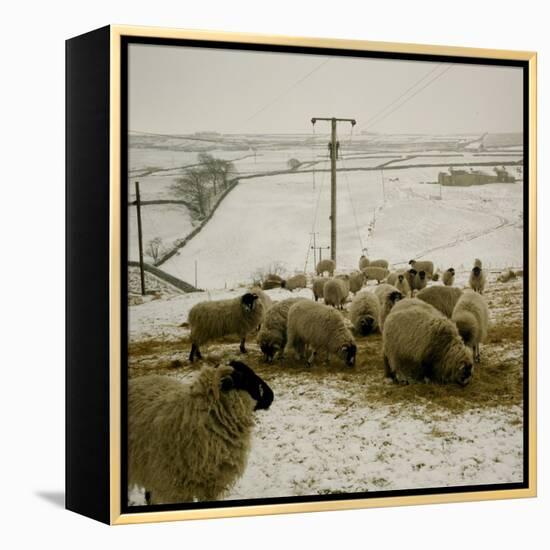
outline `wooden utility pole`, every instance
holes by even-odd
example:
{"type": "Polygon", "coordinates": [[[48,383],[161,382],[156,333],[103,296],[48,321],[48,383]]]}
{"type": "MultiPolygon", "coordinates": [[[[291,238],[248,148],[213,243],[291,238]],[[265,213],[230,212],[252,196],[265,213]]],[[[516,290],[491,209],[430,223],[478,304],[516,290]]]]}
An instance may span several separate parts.
{"type": "Polygon", "coordinates": [[[311,119],[313,125],[318,121],[331,121],[331,141],[329,145],[331,160],[331,213],[330,217],[331,225],[331,259],[336,262],[336,228],[337,230],[336,217],[337,196],[336,189],[336,164],[338,147],[336,135],[337,122],[350,122],[353,127],[356,123],[356,119],[328,117],[315,117],[311,119]]]}
{"type": "Polygon", "coordinates": [[[139,256],[140,273],[141,285],[141,292],[143,296],[146,292],[145,285],[143,257],[142,226],[141,221],[141,206],[140,197],[139,182],[135,181],[136,204],[137,218],[138,234],[139,256]]]}

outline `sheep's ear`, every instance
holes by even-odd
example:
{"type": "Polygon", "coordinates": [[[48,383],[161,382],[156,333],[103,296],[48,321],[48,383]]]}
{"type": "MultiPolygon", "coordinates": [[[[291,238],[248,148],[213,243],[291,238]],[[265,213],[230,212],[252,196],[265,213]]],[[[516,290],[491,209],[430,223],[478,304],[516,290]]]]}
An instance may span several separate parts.
{"type": "Polygon", "coordinates": [[[229,391],[235,388],[234,378],[230,375],[226,375],[228,376],[223,377],[220,382],[220,389],[225,392],[229,391]]]}

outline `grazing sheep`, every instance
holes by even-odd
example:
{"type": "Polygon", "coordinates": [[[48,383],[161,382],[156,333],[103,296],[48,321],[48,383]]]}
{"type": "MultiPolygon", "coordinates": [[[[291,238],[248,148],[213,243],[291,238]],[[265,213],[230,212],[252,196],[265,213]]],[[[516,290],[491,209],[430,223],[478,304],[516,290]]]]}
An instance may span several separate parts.
{"type": "Polygon", "coordinates": [[[297,289],[306,288],[307,284],[307,279],[305,274],[301,273],[288,278],[286,281],[282,282],[281,286],[286,289],[291,291],[297,289]]]}
{"type": "Polygon", "coordinates": [[[447,269],[443,274],[442,281],[445,286],[451,286],[454,284],[455,272],[454,268],[450,267],[452,268],[447,269]]]}
{"type": "Polygon", "coordinates": [[[367,267],[381,267],[387,269],[388,269],[389,265],[388,261],[384,259],[379,259],[375,260],[371,260],[368,265],[367,267]]]}
{"type": "Polygon", "coordinates": [[[388,284],[381,284],[375,288],[374,293],[378,298],[380,305],[380,331],[382,332],[385,320],[395,304],[404,297],[403,293],[395,286],[388,284]]]}
{"type": "Polygon", "coordinates": [[[474,261],[474,267],[479,267],[481,270],[482,266],[482,261],[480,259],[476,258],[474,261]]]}
{"type": "Polygon", "coordinates": [[[438,286],[431,286],[420,291],[415,297],[429,304],[434,307],[447,317],[451,318],[456,304],[462,295],[462,290],[456,287],[438,286]]]}
{"type": "Polygon", "coordinates": [[[277,303],[267,312],[258,335],[257,341],[266,361],[271,362],[276,354],[282,355],[287,339],[287,326],[288,312],[291,306],[301,300],[306,300],[306,298],[288,298],[277,303]]]}
{"type": "Polygon", "coordinates": [[[285,355],[292,350],[299,355],[303,354],[306,347],[312,354],[305,360],[310,367],[318,352],[325,352],[327,361],[329,360],[330,354],[334,354],[351,367],[355,366],[356,345],[351,333],[345,324],[343,316],[337,311],[327,306],[307,300],[292,305],[288,313],[287,343],[285,349],[285,355]]]}
{"type": "Polygon", "coordinates": [[[418,272],[424,271],[431,280],[434,272],[434,263],[431,261],[418,261],[413,259],[409,261],[409,265],[418,272]]]}
{"type": "Polygon", "coordinates": [[[255,410],[268,409],[273,400],[273,393],[269,386],[246,365],[234,360],[228,366],[204,366],[190,384],[169,376],[151,375],[130,379],[128,385],[128,486],[137,485],[145,489],[148,504],[179,504],[195,501],[211,501],[222,497],[244,473],[250,449],[255,410]]]}
{"type": "Polygon", "coordinates": [[[323,293],[325,304],[335,307],[339,309],[343,309],[343,306],[347,299],[349,292],[349,283],[339,278],[333,278],[328,280],[324,286],[323,293]]]}
{"type": "Polygon", "coordinates": [[[480,361],[480,355],[479,344],[486,341],[489,321],[489,312],[487,303],[483,296],[469,289],[466,289],[456,304],[453,312],[452,317],[465,344],[472,349],[474,355],[474,359],[478,364],[480,361]]]}
{"type": "Polygon", "coordinates": [[[246,354],[245,342],[246,336],[262,323],[265,311],[258,294],[248,293],[232,299],[200,302],[194,305],[189,312],[188,321],[191,330],[190,338],[193,345],[188,359],[193,362],[195,358],[201,359],[200,346],[213,339],[227,335],[236,334],[240,337],[240,351],[246,354]]]}
{"type": "Polygon", "coordinates": [[[324,259],[319,261],[316,267],[316,272],[318,276],[323,276],[326,271],[330,277],[332,277],[336,268],[336,264],[333,260],[329,259],[324,259]]]}
{"type": "Polygon", "coordinates": [[[388,276],[389,272],[386,268],[380,267],[374,267],[368,266],[362,270],[368,285],[368,280],[376,280],[379,284],[383,280],[388,276]]]}
{"type": "Polygon", "coordinates": [[[424,289],[427,285],[427,276],[425,271],[424,270],[420,270],[416,275],[414,279],[414,290],[420,290],[424,289]]]}
{"type": "Polygon", "coordinates": [[[266,312],[272,307],[273,303],[271,297],[258,287],[252,287],[250,290],[251,293],[257,295],[264,308],[264,313],[266,312]]]}
{"type": "Polygon", "coordinates": [[[411,292],[411,294],[414,289],[415,285],[415,278],[417,274],[416,270],[412,268],[405,272],[405,277],[409,286],[411,292]]]}
{"type": "Polygon", "coordinates": [[[360,291],[363,286],[365,282],[365,277],[363,273],[359,271],[353,271],[349,276],[349,281],[350,291],[354,294],[360,291]]]}
{"type": "Polygon", "coordinates": [[[324,298],[324,287],[326,283],[329,279],[324,277],[317,277],[313,279],[312,289],[315,301],[317,302],[319,298],[324,298]]]}
{"type": "Polygon", "coordinates": [[[483,294],[486,282],[486,276],[484,271],[479,267],[474,267],[470,275],[469,280],[469,284],[472,289],[476,292],[483,294]]]}
{"type": "Polygon", "coordinates": [[[383,335],[383,356],[386,376],[398,382],[423,381],[428,380],[438,383],[457,383],[464,386],[470,382],[473,372],[473,362],[471,350],[465,346],[458,332],[456,325],[437,310],[425,302],[414,298],[397,303],[385,321],[383,335]]]}
{"type": "Polygon", "coordinates": [[[378,298],[374,293],[367,291],[362,291],[353,298],[349,310],[350,319],[357,334],[365,336],[379,329],[380,323],[380,303],[378,298]]]}
{"type": "Polygon", "coordinates": [[[512,280],[516,279],[517,275],[513,270],[509,269],[508,269],[504,271],[497,277],[497,281],[500,282],[505,283],[511,280],[512,280]]]}
{"type": "Polygon", "coordinates": [[[364,255],[361,255],[360,259],[359,260],[359,270],[361,270],[365,267],[367,267],[370,263],[369,259],[364,255]]]}

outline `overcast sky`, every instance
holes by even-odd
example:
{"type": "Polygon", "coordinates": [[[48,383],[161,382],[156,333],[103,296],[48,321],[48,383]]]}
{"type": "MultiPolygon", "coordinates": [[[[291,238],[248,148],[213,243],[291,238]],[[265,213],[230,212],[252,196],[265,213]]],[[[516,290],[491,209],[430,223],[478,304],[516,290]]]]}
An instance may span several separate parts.
{"type": "Polygon", "coordinates": [[[129,130],[174,134],[208,131],[224,133],[252,133],[311,132],[310,117],[353,117],[357,119],[357,132],[363,130],[392,133],[455,133],[514,132],[522,130],[522,73],[520,68],[401,61],[192,48],[134,44],[129,46],[129,130]]]}

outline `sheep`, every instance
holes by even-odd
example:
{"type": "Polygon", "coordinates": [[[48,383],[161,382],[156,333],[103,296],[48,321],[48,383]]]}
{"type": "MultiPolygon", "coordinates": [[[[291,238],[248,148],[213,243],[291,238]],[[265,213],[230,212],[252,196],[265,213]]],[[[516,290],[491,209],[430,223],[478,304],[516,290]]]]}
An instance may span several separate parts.
{"type": "Polygon", "coordinates": [[[455,275],[455,271],[452,267],[448,269],[443,273],[442,281],[445,286],[452,286],[454,282],[455,275]]]}
{"type": "Polygon", "coordinates": [[[479,267],[481,270],[482,266],[482,261],[478,258],[477,257],[474,261],[474,267],[479,267]]]}
{"type": "Polygon", "coordinates": [[[312,353],[306,360],[307,365],[311,366],[316,355],[319,351],[326,352],[327,362],[333,353],[339,358],[344,361],[347,366],[351,367],[355,366],[355,360],[357,349],[353,336],[345,324],[343,316],[337,311],[325,305],[306,300],[292,305],[288,313],[287,335],[287,342],[284,350],[285,355],[293,349],[295,353],[302,354],[306,348],[312,353]]]}
{"type": "Polygon", "coordinates": [[[319,298],[324,298],[324,287],[326,283],[329,279],[324,277],[315,277],[312,284],[312,290],[314,297],[315,301],[317,302],[319,298]]]}
{"type": "Polygon", "coordinates": [[[365,276],[362,272],[358,271],[354,271],[349,275],[349,279],[350,291],[354,294],[360,291],[363,286],[365,282],[365,276]]]}
{"type": "Polygon", "coordinates": [[[362,270],[368,285],[368,280],[376,280],[379,284],[383,280],[389,275],[389,271],[385,268],[381,267],[374,267],[368,266],[362,270]]]}
{"type": "Polygon", "coordinates": [[[267,279],[263,281],[262,286],[262,290],[269,290],[275,288],[279,288],[282,286],[281,282],[277,280],[267,279]]]}
{"type": "Polygon", "coordinates": [[[427,285],[427,275],[425,271],[423,270],[419,270],[414,279],[414,290],[420,290],[424,289],[427,285]]]}
{"type": "Polygon", "coordinates": [[[407,280],[405,274],[401,273],[397,275],[397,279],[393,286],[401,293],[403,297],[407,297],[411,295],[411,289],[407,280]]]}
{"type": "Polygon", "coordinates": [[[147,504],[179,504],[195,501],[211,501],[223,497],[244,472],[251,446],[251,435],[254,424],[254,411],[269,408],[273,400],[272,389],[244,363],[233,361],[227,366],[204,366],[192,382],[184,382],[172,376],[150,375],[130,379],[128,385],[128,486],[137,485],[145,489],[147,504]]]}
{"type": "Polygon", "coordinates": [[[426,302],[413,298],[408,300],[403,300],[396,304],[386,319],[383,334],[383,358],[386,377],[398,382],[424,381],[428,380],[442,384],[455,382],[463,386],[469,383],[473,375],[473,363],[472,352],[463,342],[454,323],[426,302]]]}
{"type": "Polygon", "coordinates": [[[431,261],[418,261],[413,259],[409,261],[409,265],[418,272],[424,271],[431,280],[434,272],[434,263],[431,261]]]}
{"type": "Polygon", "coordinates": [[[333,278],[328,280],[324,286],[323,293],[325,304],[335,307],[342,310],[349,293],[349,283],[339,278],[333,278]]]}
{"type": "Polygon", "coordinates": [[[499,274],[498,278],[497,276],[497,281],[500,282],[505,283],[509,281],[517,278],[517,273],[510,269],[508,269],[499,274]]]}
{"type": "Polygon", "coordinates": [[[291,306],[299,301],[307,299],[305,298],[289,298],[276,303],[266,314],[264,321],[257,337],[257,341],[266,361],[271,362],[278,351],[281,356],[287,340],[287,324],[288,312],[291,306]]]}
{"type": "Polygon", "coordinates": [[[384,259],[379,259],[375,260],[371,260],[368,265],[367,267],[381,267],[387,269],[388,269],[389,265],[388,261],[384,259]]]}
{"type": "Polygon", "coordinates": [[[386,279],[386,283],[393,285],[397,282],[399,275],[405,274],[405,270],[398,270],[393,272],[392,272],[388,275],[386,279]]]}
{"type": "Polygon", "coordinates": [[[431,286],[420,291],[415,297],[433,306],[448,318],[451,318],[456,304],[462,295],[462,290],[456,287],[438,286],[431,286]]]}
{"type": "Polygon", "coordinates": [[[232,299],[200,302],[194,305],[189,312],[188,321],[191,330],[190,337],[192,344],[189,360],[193,362],[195,358],[201,359],[200,346],[213,339],[227,335],[236,334],[240,337],[240,351],[246,354],[245,342],[246,336],[262,323],[265,311],[258,294],[248,292],[243,295],[232,299]]]}
{"type": "Polygon", "coordinates": [[[378,299],[380,304],[380,330],[382,333],[385,319],[392,309],[395,304],[404,297],[404,296],[400,290],[394,286],[389,284],[380,284],[373,292],[378,299]]]}
{"type": "Polygon", "coordinates": [[[476,292],[483,294],[486,282],[486,276],[484,271],[479,267],[474,267],[471,272],[469,279],[469,284],[472,289],[476,292]]]}
{"type": "Polygon", "coordinates": [[[249,292],[250,292],[257,295],[264,308],[264,313],[266,312],[272,307],[273,303],[271,297],[258,287],[252,287],[249,292]]]}
{"type": "Polygon", "coordinates": [[[479,363],[481,359],[480,355],[479,344],[486,341],[489,321],[489,313],[487,303],[483,296],[467,288],[458,301],[453,311],[452,317],[465,344],[472,349],[475,362],[479,363]]]}
{"type": "Polygon", "coordinates": [[[344,283],[347,289],[348,294],[350,291],[351,286],[350,281],[350,275],[346,274],[340,274],[334,277],[336,279],[342,280],[344,283]]]}
{"type": "Polygon", "coordinates": [[[417,271],[412,268],[405,272],[405,277],[411,291],[411,294],[414,289],[415,285],[414,285],[416,274],[417,276],[417,271]]]}
{"type": "Polygon", "coordinates": [[[305,274],[301,273],[288,278],[287,280],[282,282],[281,286],[286,289],[290,291],[297,289],[306,288],[307,284],[307,279],[305,274]]]}
{"type": "Polygon", "coordinates": [[[432,277],[432,281],[435,282],[437,282],[439,280],[440,276],[440,271],[433,273],[432,277]]]}
{"type": "Polygon", "coordinates": [[[316,272],[318,276],[322,276],[326,271],[330,277],[332,277],[336,268],[336,262],[330,259],[323,259],[318,262],[316,268],[316,272]]]}
{"type": "Polygon", "coordinates": [[[364,255],[361,255],[360,259],[359,260],[359,265],[358,263],[359,270],[361,270],[365,267],[367,267],[370,263],[369,259],[364,255]]]}
{"type": "Polygon", "coordinates": [[[350,319],[357,334],[365,336],[378,330],[380,326],[380,303],[377,296],[373,293],[368,291],[362,291],[355,296],[351,303],[349,311],[350,319]]]}

